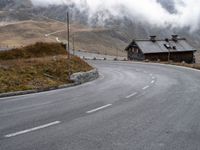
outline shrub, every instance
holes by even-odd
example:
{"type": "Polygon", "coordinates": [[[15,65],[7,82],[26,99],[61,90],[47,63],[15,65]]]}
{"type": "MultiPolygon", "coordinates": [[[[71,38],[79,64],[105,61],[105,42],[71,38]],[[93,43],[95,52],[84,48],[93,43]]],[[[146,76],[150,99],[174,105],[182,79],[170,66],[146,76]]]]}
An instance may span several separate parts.
{"type": "Polygon", "coordinates": [[[67,51],[65,49],[64,45],[59,43],[47,43],[37,42],[35,44],[20,48],[13,49],[8,51],[1,51],[0,54],[0,60],[18,59],[26,58],[43,57],[47,56],[62,55],[67,55],[67,51]]]}

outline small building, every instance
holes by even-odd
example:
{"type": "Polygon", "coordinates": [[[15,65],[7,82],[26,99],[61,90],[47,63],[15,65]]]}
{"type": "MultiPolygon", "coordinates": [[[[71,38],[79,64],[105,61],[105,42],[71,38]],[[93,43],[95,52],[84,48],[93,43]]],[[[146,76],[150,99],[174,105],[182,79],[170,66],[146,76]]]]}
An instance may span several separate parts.
{"type": "Polygon", "coordinates": [[[142,61],[140,60],[159,61],[157,60],[163,61],[167,61],[171,60],[175,62],[179,62],[194,63],[195,61],[194,51],[195,53],[196,51],[196,49],[191,46],[187,41],[185,38],[179,38],[178,35],[171,35],[173,36],[169,39],[170,38],[162,39],[157,39],[156,36],[150,36],[150,39],[142,40],[133,40],[126,48],[128,60],[137,60],[142,61]]]}

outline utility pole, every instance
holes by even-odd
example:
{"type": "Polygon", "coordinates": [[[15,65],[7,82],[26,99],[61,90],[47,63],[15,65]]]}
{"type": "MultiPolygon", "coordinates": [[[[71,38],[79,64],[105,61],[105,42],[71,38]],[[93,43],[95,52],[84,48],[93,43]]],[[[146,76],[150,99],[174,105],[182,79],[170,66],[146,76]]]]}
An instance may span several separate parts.
{"type": "Polygon", "coordinates": [[[170,51],[172,47],[171,43],[169,42],[168,41],[169,46],[168,51],[168,63],[170,63],[171,51],[170,51]]]}
{"type": "Polygon", "coordinates": [[[68,59],[70,59],[70,51],[69,38],[70,38],[69,35],[70,30],[69,25],[69,13],[67,11],[67,47],[68,55],[68,59]]]}
{"type": "Polygon", "coordinates": [[[105,46],[105,55],[107,55],[107,48],[105,46]]]}
{"type": "Polygon", "coordinates": [[[170,49],[168,49],[168,63],[170,63],[170,49]]]}
{"type": "Polygon", "coordinates": [[[116,48],[116,57],[118,61],[118,48],[116,48]]]}
{"type": "Polygon", "coordinates": [[[66,49],[68,52],[68,71],[69,69],[68,76],[70,80],[71,73],[70,60],[70,51],[69,38],[70,38],[69,34],[70,30],[69,23],[69,14],[67,10],[67,19],[66,17],[67,21],[67,40],[66,49]]]}
{"type": "Polygon", "coordinates": [[[73,35],[73,55],[75,55],[75,44],[74,41],[75,43],[74,38],[74,33],[73,35]]]}

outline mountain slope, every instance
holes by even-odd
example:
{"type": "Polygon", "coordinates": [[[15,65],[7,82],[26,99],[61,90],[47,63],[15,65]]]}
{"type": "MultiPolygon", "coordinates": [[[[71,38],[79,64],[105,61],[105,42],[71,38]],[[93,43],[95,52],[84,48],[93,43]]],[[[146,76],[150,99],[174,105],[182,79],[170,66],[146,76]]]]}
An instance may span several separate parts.
{"type": "MultiPolygon", "coordinates": [[[[128,43],[134,38],[147,38],[151,35],[156,35],[163,38],[169,37],[175,33],[187,38],[190,43],[197,48],[200,48],[200,30],[194,33],[190,33],[188,28],[183,28],[185,29],[180,28],[172,29],[169,27],[165,27],[153,26],[146,22],[141,22],[136,19],[131,19],[127,17],[117,18],[113,16],[108,13],[105,15],[111,15],[106,19],[104,19],[102,30],[98,30],[102,22],[101,19],[106,17],[104,16],[104,12],[99,11],[90,18],[87,10],[80,11],[79,8],[72,4],[67,6],[55,5],[50,6],[46,7],[34,7],[30,0],[1,0],[0,4],[0,8],[4,8],[0,13],[0,22],[9,22],[27,21],[24,23],[20,24],[4,26],[0,28],[0,45],[13,45],[18,46],[37,41],[50,41],[55,40],[57,36],[61,39],[65,39],[66,35],[65,32],[57,34],[52,35],[48,38],[45,38],[44,35],[53,32],[65,29],[64,23],[59,23],[52,20],[57,20],[62,22],[66,22],[66,11],[70,12],[70,21],[72,24],[72,29],[75,24],[74,30],[76,42],[77,49],[81,49],[98,52],[99,51],[103,52],[108,51],[111,53],[115,53],[116,49],[123,50],[128,43]],[[81,32],[76,32],[81,26],[88,29],[81,32]],[[12,7],[12,10],[7,9],[12,7]],[[75,26],[78,25],[79,27],[75,26]]],[[[172,0],[156,0],[161,3],[164,8],[171,13],[175,13],[174,5],[172,0]]]]}
{"type": "Polygon", "coordinates": [[[31,0],[1,0],[0,3],[0,9],[6,10],[11,9],[25,8],[29,8],[33,6],[31,0]]]}
{"type": "MultiPolygon", "coordinates": [[[[67,33],[66,31],[66,26],[62,23],[51,21],[21,21],[17,23],[13,23],[0,27],[0,45],[3,47],[19,47],[34,43],[38,41],[49,42],[57,42],[57,37],[62,41],[66,41],[66,37],[67,33]],[[47,37],[44,35],[58,31],[63,31],[51,35],[47,37]]],[[[125,52],[121,52],[128,43],[121,32],[109,29],[99,28],[93,28],[85,26],[78,24],[71,24],[70,31],[71,31],[70,36],[70,45],[72,49],[72,34],[74,35],[75,43],[75,49],[79,50],[83,50],[97,53],[101,53],[105,54],[106,53],[112,55],[116,55],[116,49],[120,50],[119,55],[125,56],[126,54],[125,52]]]]}

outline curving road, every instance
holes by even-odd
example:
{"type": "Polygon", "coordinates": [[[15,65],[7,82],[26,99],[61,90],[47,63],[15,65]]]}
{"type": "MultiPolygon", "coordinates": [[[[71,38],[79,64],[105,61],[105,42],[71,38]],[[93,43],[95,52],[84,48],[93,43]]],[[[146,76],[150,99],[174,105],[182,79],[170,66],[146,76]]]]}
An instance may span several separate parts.
{"type": "Polygon", "coordinates": [[[152,64],[145,64],[128,62],[90,61],[90,63],[97,67],[101,74],[100,78],[95,81],[71,88],[35,94],[5,98],[0,99],[0,150],[113,150],[200,150],[200,72],[195,70],[182,68],[178,67],[152,64]]]}

